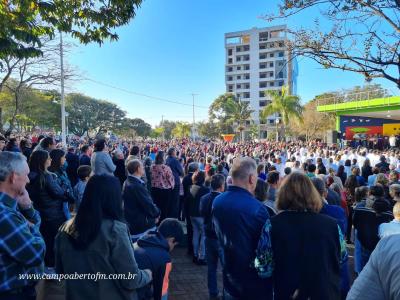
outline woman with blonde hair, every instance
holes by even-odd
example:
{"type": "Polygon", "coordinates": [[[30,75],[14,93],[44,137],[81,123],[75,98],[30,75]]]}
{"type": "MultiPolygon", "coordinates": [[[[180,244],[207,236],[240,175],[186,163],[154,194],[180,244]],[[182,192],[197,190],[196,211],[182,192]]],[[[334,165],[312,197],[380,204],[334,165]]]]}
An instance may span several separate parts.
{"type": "Polygon", "coordinates": [[[256,252],[255,266],[261,278],[274,277],[274,291],[277,299],[340,299],[340,262],[342,255],[346,255],[342,234],[335,219],[319,213],[323,205],[321,197],[310,180],[306,175],[294,172],[285,178],[279,191],[276,202],[276,206],[279,211],[277,215],[266,222],[261,235],[256,252]]]}

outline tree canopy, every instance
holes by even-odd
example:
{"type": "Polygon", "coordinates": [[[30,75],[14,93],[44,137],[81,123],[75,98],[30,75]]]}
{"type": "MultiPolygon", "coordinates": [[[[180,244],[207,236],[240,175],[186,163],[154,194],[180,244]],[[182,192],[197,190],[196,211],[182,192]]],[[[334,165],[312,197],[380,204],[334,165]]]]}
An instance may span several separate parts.
{"type": "Polygon", "coordinates": [[[316,20],[313,28],[300,27],[288,30],[290,37],[288,44],[289,50],[292,54],[307,57],[327,68],[333,68],[357,73],[363,75],[368,82],[374,78],[383,78],[394,83],[400,88],[400,26],[399,22],[400,14],[400,0],[332,0],[328,1],[322,0],[282,0],[279,6],[279,14],[264,16],[268,21],[286,18],[300,14],[307,10],[314,9],[318,10],[320,18],[316,20]]]}
{"type": "Polygon", "coordinates": [[[113,29],[126,24],[135,16],[136,10],[143,0],[110,0],[106,1],[102,0],[29,0],[25,1],[14,0],[0,1],[0,59],[6,57],[25,58],[38,56],[42,54],[41,47],[43,37],[53,38],[57,32],[62,32],[69,33],[76,38],[82,43],[86,44],[92,42],[96,42],[100,44],[106,39],[117,40],[118,36],[113,29]]]}

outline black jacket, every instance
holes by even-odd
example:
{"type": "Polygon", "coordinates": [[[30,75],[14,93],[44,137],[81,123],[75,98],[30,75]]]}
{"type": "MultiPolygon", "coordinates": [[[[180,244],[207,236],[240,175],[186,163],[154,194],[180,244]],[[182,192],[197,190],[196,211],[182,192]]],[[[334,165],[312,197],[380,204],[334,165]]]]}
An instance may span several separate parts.
{"type": "Polygon", "coordinates": [[[207,187],[203,186],[193,185],[190,187],[190,191],[188,199],[189,212],[189,216],[198,217],[200,217],[200,198],[205,195],[209,193],[210,190],[207,187]]]}
{"type": "Polygon", "coordinates": [[[304,212],[284,211],[271,218],[271,228],[270,235],[275,264],[274,279],[274,287],[275,299],[291,299],[296,292],[298,293],[297,299],[340,299],[340,251],[339,230],[336,220],[327,216],[310,212],[304,212]]]}
{"type": "Polygon", "coordinates": [[[212,208],[213,202],[216,197],[221,194],[221,193],[213,191],[205,195],[200,198],[200,216],[204,218],[204,226],[205,234],[207,238],[217,239],[217,237],[212,221],[212,208]]]}
{"type": "Polygon", "coordinates": [[[79,162],[80,167],[82,165],[86,165],[91,166],[91,159],[88,155],[84,154],[83,153],[80,157],[79,162]]]}
{"type": "Polygon", "coordinates": [[[124,212],[125,218],[129,226],[130,232],[133,235],[142,233],[155,226],[155,219],[160,215],[160,211],[157,206],[153,202],[151,196],[146,187],[140,180],[132,176],[128,176],[123,186],[122,196],[124,203],[124,212]]]}
{"type": "Polygon", "coordinates": [[[68,164],[66,171],[67,174],[72,186],[76,186],[75,185],[78,181],[77,170],[79,166],[79,156],[73,153],[69,152],[66,155],[66,160],[68,164]]]}
{"type": "Polygon", "coordinates": [[[139,268],[142,269],[150,269],[152,272],[153,281],[148,285],[138,290],[138,296],[139,300],[145,300],[149,299],[160,300],[162,297],[163,290],[167,291],[168,280],[164,280],[164,278],[168,279],[172,264],[167,240],[158,232],[150,232],[138,240],[134,247],[135,258],[139,268]],[[151,284],[153,288],[153,292],[151,289],[151,284]]]}
{"type": "Polygon", "coordinates": [[[27,186],[27,190],[31,199],[33,203],[34,208],[39,211],[43,223],[44,222],[57,222],[61,223],[67,221],[63,210],[63,203],[68,201],[64,191],[56,181],[52,173],[47,172],[43,175],[42,184],[41,182],[39,173],[34,172],[30,172],[28,176],[31,182],[27,186]]]}
{"type": "Polygon", "coordinates": [[[341,200],[340,195],[339,195],[334,191],[330,189],[327,189],[327,195],[326,199],[329,205],[335,205],[340,206],[341,204],[341,200]]]}

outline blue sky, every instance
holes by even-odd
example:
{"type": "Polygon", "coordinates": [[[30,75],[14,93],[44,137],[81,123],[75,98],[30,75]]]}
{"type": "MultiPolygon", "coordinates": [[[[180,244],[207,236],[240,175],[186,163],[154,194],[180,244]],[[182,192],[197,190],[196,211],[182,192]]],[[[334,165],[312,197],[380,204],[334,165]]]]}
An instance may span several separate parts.
{"type": "MultiPolygon", "coordinates": [[[[204,0],[200,1],[188,0],[145,0],[137,12],[137,16],[128,25],[118,29],[119,41],[105,43],[100,47],[95,44],[77,46],[68,57],[70,64],[77,67],[83,75],[93,80],[130,91],[191,104],[192,100],[191,92],[198,94],[195,99],[197,105],[207,107],[216,97],[225,92],[224,75],[225,52],[224,47],[224,33],[285,23],[292,27],[305,26],[312,26],[313,21],[318,15],[318,10],[313,10],[281,22],[268,23],[258,17],[264,14],[277,11],[277,0],[204,0]]],[[[192,121],[192,108],[151,99],[97,84],[86,80],[73,83],[67,91],[80,92],[93,97],[114,102],[127,112],[129,117],[139,117],[154,126],[159,123],[163,114],[165,119],[192,121]]],[[[360,75],[334,70],[326,70],[310,60],[299,58],[298,95],[306,102],[321,93],[364,84],[364,79],[360,75]]],[[[207,118],[207,109],[195,108],[196,120],[203,120],[207,118]]],[[[376,83],[381,83],[396,94],[398,89],[392,84],[377,79],[376,83]]]]}

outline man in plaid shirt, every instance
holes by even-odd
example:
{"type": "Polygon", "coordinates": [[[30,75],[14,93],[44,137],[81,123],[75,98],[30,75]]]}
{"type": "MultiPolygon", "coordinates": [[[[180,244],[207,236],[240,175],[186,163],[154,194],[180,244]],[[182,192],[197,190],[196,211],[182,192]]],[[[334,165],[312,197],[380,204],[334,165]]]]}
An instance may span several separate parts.
{"type": "Polygon", "coordinates": [[[22,274],[42,274],[44,266],[45,243],[39,231],[40,223],[40,217],[38,212],[33,209],[31,201],[25,187],[29,180],[28,178],[29,168],[25,158],[22,154],[11,152],[0,152],[0,299],[34,300],[36,296],[34,288],[36,281],[18,277],[22,274]]]}

